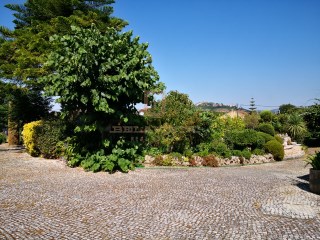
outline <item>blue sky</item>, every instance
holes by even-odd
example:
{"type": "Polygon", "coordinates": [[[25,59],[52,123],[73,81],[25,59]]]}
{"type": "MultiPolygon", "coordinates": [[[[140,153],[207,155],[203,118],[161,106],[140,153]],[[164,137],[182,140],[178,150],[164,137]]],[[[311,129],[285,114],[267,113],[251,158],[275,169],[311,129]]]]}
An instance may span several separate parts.
{"type": "MultiPolygon", "coordinates": [[[[149,50],[153,57],[153,63],[161,78],[167,87],[166,91],[175,90],[188,94],[194,102],[207,101],[244,105],[249,104],[251,96],[255,99],[257,105],[268,106],[276,106],[286,103],[291,103],[297,105],[309,105],[313,103],[311,99],[320,98],[320,0],[201,0],[197,1],[177,0],[152,1],[148,0],[117,0],[114,6],[114,15],[127,20],[130,24],[125,30],[133,30],[134,34],[140,36],[142,42],[149,42],[149,50]]],[[[5,10],[2,4],[25,1],[3,0],[0,9],[1,20],[0,25],[11,26],[12,17],[10,12],[5,10]]]]}

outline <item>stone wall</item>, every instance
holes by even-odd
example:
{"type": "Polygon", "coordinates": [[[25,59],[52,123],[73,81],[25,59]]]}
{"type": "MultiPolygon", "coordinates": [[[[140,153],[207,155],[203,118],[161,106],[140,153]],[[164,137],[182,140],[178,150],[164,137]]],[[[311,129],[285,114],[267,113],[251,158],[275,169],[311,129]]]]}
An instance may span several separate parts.
{"type": "Polygon", "coordinates": [[[250,159],[246,159],[242,157],[232,156],[231,159],[225,158],[223,158],[219,159],[219,165],[222,166],[234,165],[253,164],[266,163],[275,161],[272,154],[266,154],[264,155],[252,155],[250,159]]]}
{"type": "MultiPolygon", "coordinates": [[[[234,165],[253,164],[258,164],[263,163],[274,162],[275,161],[272,155],[273,154],[267,154],[263,155],[252,155],[250,159],[246,159],[242,157],[233,156],[229,159],[230,158],[220,158],[216,157],[217,161],[218,159],[219,166],[230,166],[234,165]]],[[[203,158],[199,156],[193,156],[189,161],[184,157],[180,159],[176,158],[172,158],[172,166],[202,166],[203,158]]],[[[145,155],[145,160],[144,165],[147,166],[154,166],[155,157],[154,157],[147,155],[146,157],[145,155]]],[[[164,155],[163,158],[166,159],[168,155],[164,155]]]]}

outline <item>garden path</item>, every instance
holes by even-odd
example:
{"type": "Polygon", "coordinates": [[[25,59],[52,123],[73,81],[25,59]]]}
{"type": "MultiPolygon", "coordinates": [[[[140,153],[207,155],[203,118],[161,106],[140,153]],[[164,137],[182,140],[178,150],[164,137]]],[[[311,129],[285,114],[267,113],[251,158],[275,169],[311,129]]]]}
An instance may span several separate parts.
{"type": "Polygon", "coordinates": [[[2,151],[0,157],[0,239],[278,239],[320,239],[320,196],[308,192],[308,171],[303,161],[298,159],[266,164],[237,167],[203,168],[160,168],[138,169],[127,174],[117,173],[113,174],[84,172],[81,168],[68,168],[62,161],[33,158],[18,150],[2,151]]]}

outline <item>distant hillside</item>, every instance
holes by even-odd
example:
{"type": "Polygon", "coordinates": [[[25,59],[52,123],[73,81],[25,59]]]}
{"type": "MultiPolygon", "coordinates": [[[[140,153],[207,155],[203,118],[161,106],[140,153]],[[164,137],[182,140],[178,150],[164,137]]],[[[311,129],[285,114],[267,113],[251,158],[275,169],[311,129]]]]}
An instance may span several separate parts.
{"type": "Polygon", "coordinates": [[[237,109],[237,106],[235,105],[227,105],[220,103],[206,102],[203,102],[195,104],[197,108],[199,108],[205,110],[209,110],[217,112],[221,112],[226,113],[231,111],[237,109]]]}

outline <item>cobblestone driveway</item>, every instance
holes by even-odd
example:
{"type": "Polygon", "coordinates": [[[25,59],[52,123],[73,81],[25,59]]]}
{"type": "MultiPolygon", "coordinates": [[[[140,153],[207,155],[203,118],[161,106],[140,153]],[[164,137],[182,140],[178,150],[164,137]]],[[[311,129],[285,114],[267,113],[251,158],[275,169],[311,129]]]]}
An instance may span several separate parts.
{"type": "Polygon", "coordinates": [[[128,174],[87,173],[79,169],[69,169],[62,162],[55,160],[34,159],[23,153],[0,151],[0,239],[278,239],[320,239],[320,196],[308,192],[308,184],[304,177],[308,172],[301,160],[293,160],[276,163],[241,167],[170,169],[138,169],[128,174]]]}

